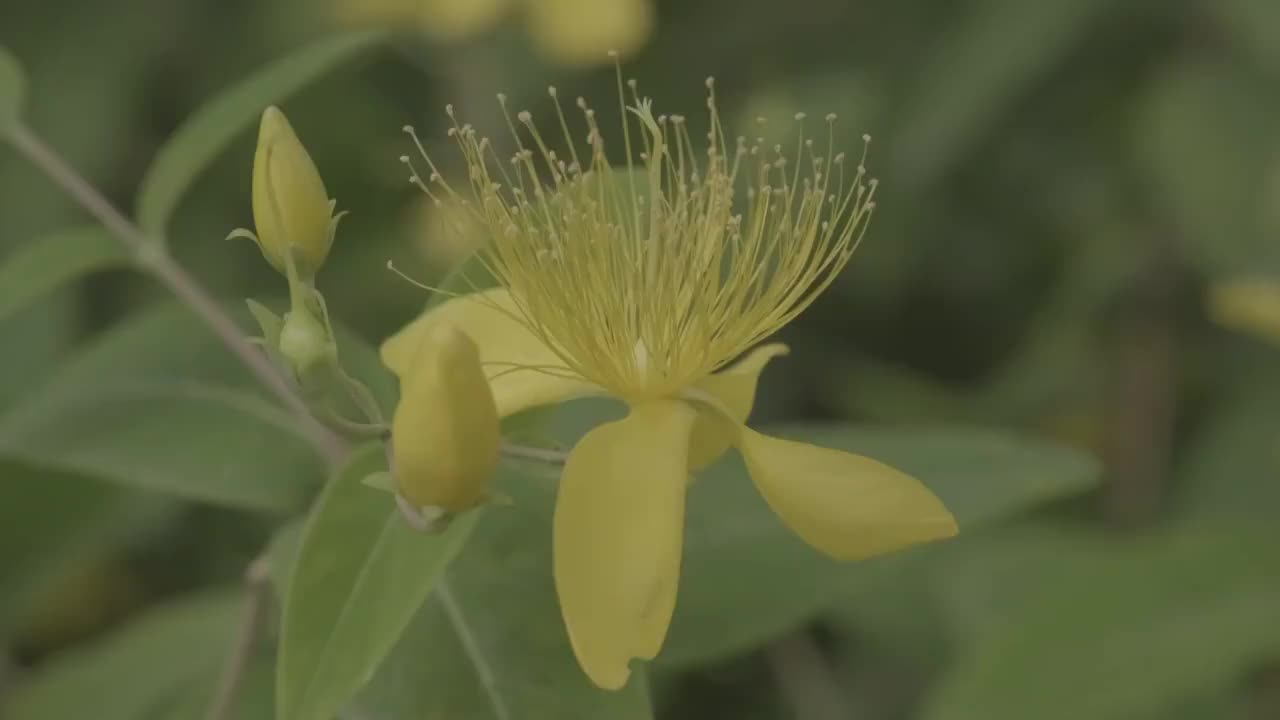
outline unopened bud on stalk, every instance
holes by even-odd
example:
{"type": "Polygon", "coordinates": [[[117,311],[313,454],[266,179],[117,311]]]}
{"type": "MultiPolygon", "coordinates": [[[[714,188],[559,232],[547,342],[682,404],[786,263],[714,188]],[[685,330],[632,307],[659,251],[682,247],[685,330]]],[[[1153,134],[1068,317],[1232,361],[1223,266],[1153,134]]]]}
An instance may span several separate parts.
{"type": "Polygon", "coordinates": [[[440,326],[424,338],[407,372],[402,376],[401,397],[392,422],[392,437],[395,481],[401,495],[417,507],[436,507],[451,512],[461,512],[481,503],[488,495],[488,486],[498,463],[500,444],[499,419],[490,386],[481,366],[477,346],[466,334],[452,326],[440,326]]]}
{"type": "Polygon", "coordinates": [[[287,255],[291,252],[299,276],[306,281],[313,276],[325,261],[331,246],[338,218],[332,215],[333,206],[317,168],[283,113],[273,105],[263,113],[255,155],[252,185],[252,203],[257,236],[240,230],[232,235],[246,235],[255,239],[268,262],[280,272],[287,274],[287,255]]]}

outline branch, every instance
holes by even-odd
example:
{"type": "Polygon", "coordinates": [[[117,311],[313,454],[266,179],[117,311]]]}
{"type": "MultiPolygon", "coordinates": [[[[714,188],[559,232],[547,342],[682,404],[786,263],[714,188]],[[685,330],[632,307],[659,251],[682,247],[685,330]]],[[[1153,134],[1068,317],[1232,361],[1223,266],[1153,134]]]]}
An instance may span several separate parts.
{"type": "Polygon", "coordinates": [[[150,237],[116,208],[47,144],[26,126],[19,124],[9,129],[7,137],[15,148],[120,240],[133,255],[138,266],[166,287],[198,316],[221,341],[237,356],[256,378],[295,414],[313,445],[334,465],[348,453],[347,442],[315,419],[302,397],[296,392],[292,383],[271,362],[268,357],[249,342],[240,329],[206,290],[173,259],[161,238],[150,237]]]}
{"type": "Polygon", "coordinates": [[[243,681],[245,672],[256,648],[259,633],[263,624],[269,588],[270,567],[267,555],[261,555],[250,564],[245,575],[245,604],[232,648],[220,677],[219,684],[205,716],[206,720],[227,720],[230,716],[243,681]]]}

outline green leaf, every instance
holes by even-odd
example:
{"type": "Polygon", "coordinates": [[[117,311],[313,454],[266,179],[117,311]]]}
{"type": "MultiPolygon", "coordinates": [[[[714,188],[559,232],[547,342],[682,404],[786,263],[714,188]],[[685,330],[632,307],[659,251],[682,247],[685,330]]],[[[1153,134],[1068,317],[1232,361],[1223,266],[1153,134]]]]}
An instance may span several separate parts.
{"type": "MultiPolygon", "coordinates": [[[[938,548],[925,546],[900,555],[854,564],[840,564],[807,547],[784,527],[759,496],[737,457],[713,467],[694,483],[689,496],[684,567],[674,623],[659,662],[676,666],[696,665],[749,649],[785,632],[824,609],[872,573],[889,573],[938,548]]],[[[974,429],[874,429],[843,425],[794,425],[767,429],[773,434],[867,455],[913,474],[940,496],[959,520],[961,536],[1049,501],[1089,490],[1098,480],[1097,462],[1076,452],[1000,432],[974,429]]]]}
{"type": "Polygon", "coordinates": [[[1275,609],[1280,606],[1280,556],[1267,550],[1274,546],[1274,528],[1225,524],[1176,527],[1133,540],[1079,532],[1037,538],[1036,534],[993,539],[1003,551],[976,556],[970,567],[953,567],[948,574],[966,577],[971,599],[963,606],[991,617],[966,635],[970,640],[927,704],[922,717],[931,720],[1010,720],[1034,717],[1038,720],[1122,720],[1142,716],[1162,717],[1188,700],[1225,690],[1280,651],[1280,625],[1275,624],[1275,609]],[[981,600],[992,595],[1000,599],[994,606],[981,600]]]}
{"type": "Polygon", "coordinates": [[[643,666],[636,665],[628,687],[615,693],[594,688],[577,664],[568,642],[552,580],[550,515],[554,499],[554,484],[512,474],[501,489],[513,497],[513,506],[488,509],[459,558],[453,562],[431,599],[424,606],[355,706],[360,716],[387,717],[549,720],[650,720],[652,716],[643,666]]]}
{"type": "Polygon", "coordinates": [[[3,710],[6,720],[66,720],[70,718],[93,718],[97,720],[139,720],[161,710],[215,675],[230,645],[241,607],[240,593],[233,591],[214,591],[192,596],[150,612],[101,639],[55,656],[41,665],[23,682],[5,694],[3,710]]]}
{"type": "Polygon", "coordinates": [[[0,589],[0,636],[5,636],[10,628],[30,618],[48,592],[66,578],[82,572],[120,547],[139,532],[170,516],[171,506],[80,475],[44,471],[7,459],[0,459],[0,589]]]}
{"type": "Polygon", "coordinates": [[[0,320],[47,293],[84,275],[101,270],[130,265],[130,258],[119,242],[98,227],[81,227],[64,231],[23,246],[5,257],[0,267],[0,320]]]}
{"type": "Polygon", "coordinates": [[[363,486],[360,481],[371,472],[386,468],[382,448],[375,445],[360,449],[323,492],[306,524],[286,594],[277,677],[277,707],[280,720],[329,720],[362,687],[391,649],[470,533],[479,514],[473,511],[456,518],[445,532],[434,536],[413,531],[399,514],[390,495],[363,486]]]}
{"type": "Polygon", "coordinates": [[[176,496],[243,508],[288,512],[301,508],[323,477],[322,463],[300,435],[294,418],[243,388],[250,380],[235,359],[183,308],[166,306],[131,317],[112,329],[53,373],[49,380],[0,418],[0,452],[38,466],[79,473],[176,496]]]}
{"type": "Polygon", "coordinates": [[[984,0],[966,6],[967,17],[948,25],[946,34],[932,46],[920,72],[921,80],[910,95],[905,120],[894,139],[894,155],[905,180],[916,186],[931,184],[982,139],[982,134],[999,124],[994,121],[1076,47],[1086,42],[1093,27],[1115,5],[1108,0],[1043,0],[1031,4],[1020,0],[984,0]]]}
{"type": "Polygon", "coordinates": [[[258,325],[262,333],[261,337],[266,344],[267,348],[274,349],[278,348],[280,338],[283,328],[283,320],[281,316],[277,315],[266,306],[252,299],[245,299],[249,311],[258,325]]]}
{"type": "Polygon", "coordinates": [[[381,37],[378,33],[356,32],[327,38],[305,47],[269,65],[214,99],[192,115],[161,149],[142,181],[138,199],[137,218],[142,229],[157,237],[163,237],[168,222],[180,201],[202,171],[222,152],[238,133],[252,126],[267,106],[280,101],[303,87],[331,68],[347,60],[376,42],[381,37]]]}
{"type": "Polygon", "coordinates": [[[1134,130],[1134,157],[1159,210],[1177,224],[1172,234],[1190,257],[1212,274],[1253,273],[1280,269],[1280,251],[1275,239],[1280,233],[1280,216],[1274,209],[1275,150],[1280,146],[1277,124],[1280,119],[1280,104],[1273,96],[1273,84],[1226,62],[1197,61],[1173,64],[1152,82],[1146,97],[1139,105],[1134,130]]]}
{"type": "Polygon", "coordinates": [[[1280,25],[1280,6],[1270,0],[1219,0],[1204,8],[1212,13],[1220,26],[1224,29],[1236,46],[1252,57],[1260,65],[1275,73],[1280,73],[1280,46],[1275,42],[1274,29],[1280,25]]]}
{"type": "Polygon", "coordinates": [[[11,127],[20,122],[26,98],[26,79],[20,63],[6,47],[0,44],[0,133],[4,133],[11,127]]]}

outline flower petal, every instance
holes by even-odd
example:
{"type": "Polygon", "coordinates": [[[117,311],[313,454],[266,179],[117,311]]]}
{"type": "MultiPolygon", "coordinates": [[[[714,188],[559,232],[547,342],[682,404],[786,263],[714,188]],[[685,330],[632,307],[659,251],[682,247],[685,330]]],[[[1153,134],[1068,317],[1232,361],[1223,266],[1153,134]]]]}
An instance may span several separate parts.
{"type": "Polygon", "coordinates": [[[700,412],[694,428],[690,446],[690,470],[695,472],[714,462],[737,441],[740,424],[745,423],[752,410],[759,376],[768,362],[775,357],[787,354],[790,349],[783,343],[774,343],[756,348],[732,366],[697,383],[696,388],[715,397],[724,410],[733,415],[734,423],[729,422],[721,413],[709,410],[700,412]]]}
{"type": "Polygon", "coordinates": [[[940,500],[918,480],[873,459],[845,452],[768,436],[743,427],[738,445],[751,476],[769,505],[792,530],[814,547],[840,560],[856,560],[887,553],[918,543],[950,537],[957,533],[957,522],[940,500]]]}
{"type": "Polygon", "coordinates": [[[500,417],[506,417],[535,406],[550,404],[597,391],[596,387],[577,377],[565,367],[563,361],[522,324],[515,319],[521,312],[506,289],[498,288],[451,299],[425,312],[382,345],[381,356],[384,364],[400,377],[406,373],[415,351],[430,329],[442,323],[448,323],[464,331],[476,344],[490,382],[500,417]],[[548,372],[532,369],[527,366],[551,368],[548,372]]]}
{"type": "Polygon", "coordinates": [[[601,425],[587,434],[572,451],[564,469],[554,517],[553,547],[555,580],[563,616],[576,657],[590,679],[601,688],[616,689],[626,685],[631,658],[652,659],[662,646],[674,607],[682,547],[688,440],[697,411],[681,401],[659,400],[636,406],[625,419],[601,425]]]}

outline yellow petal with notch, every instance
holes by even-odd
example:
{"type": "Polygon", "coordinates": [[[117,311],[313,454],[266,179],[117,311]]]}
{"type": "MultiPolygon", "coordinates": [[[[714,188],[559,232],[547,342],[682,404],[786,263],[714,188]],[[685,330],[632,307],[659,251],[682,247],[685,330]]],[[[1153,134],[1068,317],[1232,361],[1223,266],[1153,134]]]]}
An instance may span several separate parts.
{"type": "Polygon", "coordinates": [[[682,549],[688,442],[696,411],[682,401],[658,400],[635,406],[626,418],[594,428],[575,446],[564,468],[553,523],[554,576],[562,612],[575,655],[589,678],[601,688],[617,689],[626,685],[632,658],[652,659],[662,647],[674,608],[682,549]]]}
{"type": "Polygon", "coordinates": [[[507,289],[492,289],[451,299],[425,312],[382,345],[381,356],[384,364],[399,376],[403,376],[422,337],[439,324],[453,325],[466,333],[476,344],[481,362],[489,379],[500,417],[506,417],[530,408],[557,402],[598,391],[596,387],[579,378],[564,367],[563,361],[522,324],[516,320],[520,312],[507,289]]]}
{"type": "Polygon", "coordinates": [[[694,427],[690,448],[690,470],[695,472],[712,463],[737,442],[740,425],[746,422],[753,408],[759,376],[771,359],[789,353],[786,344],[774,343],[756,348],[728,368],[696,383],[696,388],[714,397],[736,422],[730,422],[718,412],[706,410],[700,412],[694,427]]]}
{"type": "Polygon", "coordinates": [[[753,481],[768,503],[783,522],[809,544],[836,559],[857,560],[892,552],[912,545],[953,536],[957,531],[957,522],[938,497],[916,479],[876,460],[850,453],[768,436],[743,427],[738,445],[753,481]]]}

